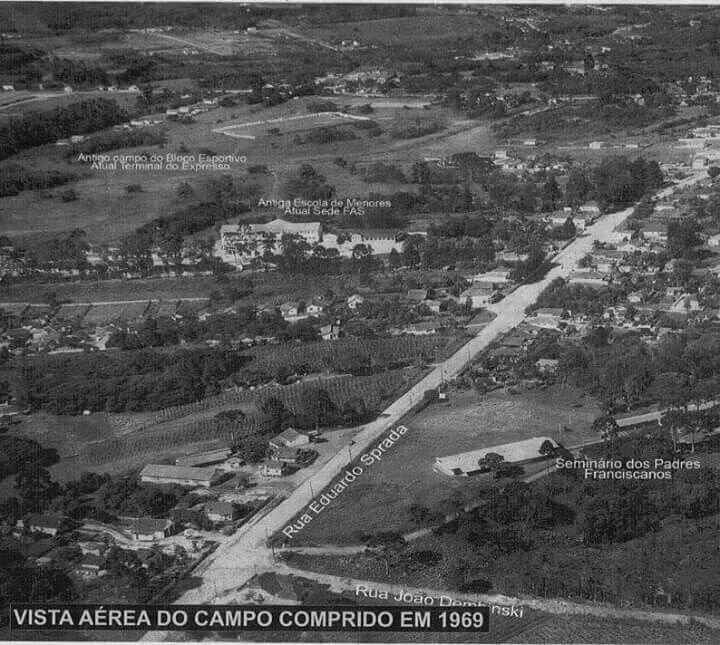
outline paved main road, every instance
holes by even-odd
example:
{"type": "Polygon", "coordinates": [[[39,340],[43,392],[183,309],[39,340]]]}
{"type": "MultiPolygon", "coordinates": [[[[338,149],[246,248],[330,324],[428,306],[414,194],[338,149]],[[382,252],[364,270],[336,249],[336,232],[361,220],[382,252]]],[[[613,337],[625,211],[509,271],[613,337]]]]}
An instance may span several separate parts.
{"type": "MultiPolygon", "coordinates": [[[[566,276],[576,267],[579,260],[591,250],[594,242],[608,239],[610,233],[630,215],[633,209],[629,208],[603,217],[557,255],[554,260],[555,265],[541,281],[521,286],[492,308],[498,316],[451,357],[439,364],[426,376],[385,410],[376,420],[362,427],[351,445],[344,447],[310,478],[301,484],[283,501],[263,516],[242,527],[233,539],[223,544],[195,570],[194,575],[202,578],[201,585],[188,591],[179,598],[178,603],[203,604],[212,603],[242,585],[256,572],[274,568],[271,552],[264,546],[267,538],[284,527],[318,495],[339,474],[360,454],[399,423],[402,418],[423,396],[425,391],[439,386],[443,380],[452,378],[459,374],[472,358],[499,336],[509,331],[525,318],[525,309],[535,301],[552,280],[566,276]]],[[[673,186],[658,192],[658,198],[666,197],[679,188],[692,184],[707,176],[705,173],[697,173],[673,186]]],[[[157,640],[158,634],[147,634],[146,639],[157,640]]],[[[412,440],[410,433],[404,440],[412,440]]]]}

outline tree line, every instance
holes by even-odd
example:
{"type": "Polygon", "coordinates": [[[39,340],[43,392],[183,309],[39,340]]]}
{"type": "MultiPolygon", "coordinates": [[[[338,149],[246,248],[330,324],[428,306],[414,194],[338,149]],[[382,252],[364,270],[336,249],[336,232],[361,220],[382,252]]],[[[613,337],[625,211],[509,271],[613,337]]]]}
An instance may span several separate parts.
{"type": "Polygon", "coordinates": [[[13,393],[19,405],[58,414],[81,414],[84,410],[113,412],[155,410],[198,400],[207,396],[219,393],[222,381],[238,370],[248,360],[235,351],[203,349],[176,349],[172,351],[147,349],[117,353],[92,353],[69,356],[47,355],[19,358],[13,369],[13,393]]]}
{"type": "Polygon", "coordinates": [[[113,100],[102,98],[94,98],[75,102],[67,106],[54,108],[50,110],[30,112],[20,117],[15,117],[0,125],[0,159],[5,159],[23,150],[53,142],[73,135],[88,134],[127,121],[128,114],[113,100]]]}

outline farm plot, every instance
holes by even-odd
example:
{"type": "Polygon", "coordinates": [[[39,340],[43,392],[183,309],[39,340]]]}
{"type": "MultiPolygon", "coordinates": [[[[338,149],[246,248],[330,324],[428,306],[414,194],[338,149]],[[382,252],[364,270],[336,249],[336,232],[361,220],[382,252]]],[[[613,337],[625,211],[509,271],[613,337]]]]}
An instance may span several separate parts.
{"type": "Polygon", "coordinates": [[[146,312],[149,305],[149,301],[126,301],[128,302],[102,303],[93,304],[83,318],[83,324],[98,325],[105,324],[116,321],[128,321],[135,320],[143,316],[146,312]]]}
{"type": "Polygon", "coordinates": [[[323,112],[314,114],[304,114],[280,117],[272,119],[229,125],[212,131],[237,138],[255,138],[259,136],[267,135],[269,130],[276,131],[281,134],[286,134],[319,127],[330,126],[357,121],[370,120],[366,117],[357,116],[334,112],[323,112]]]}
{"type": "Polygon", "coordinates": [[[273,374],[283,367],[291,372],[301,370],[307,373],[318,372],[323,370],[346,371],[350,366],[360,370],[364,364],[369,368],[380,365],[389,367],[435,361],[448,354],[456,338],[443,336],[430,337],[400,337],[389,339],[359,339],[353,338],[343,339],[329,343],[311,343],[300,345],[290,344],[278,346],[260,346],[249,350],[254,359],[248,369],[273,374]]]}
{"type": "MultiPolygon", "coordinates": [[[[292,413],[301,413],[304,409],[306,399],[312,390],[324,389],[339,409],[354,401],[362,401],[369,410],[379,411],[392,396],[415,380],[419,375],[418,370],[395,370],[367,377],[344,377],[316,382],[265,388],[257,392],[227,392],[212,398],[172,409],[184,417],[189,414],[206,411],[218,412],[221,406],[241,407],[251,401],[256,410],[269,397],[278,398],[292,413]]],[[[177,423],[162,424],[162,413],[157,414],[156,423],[121,437],[115,437],[87,444],[80,449],[77,458],[82,464],[99,465],[132,458],[138,458],[193,443],[217,440],[236,441],[252,436],[261,431],[259,414],[250,411],[234,430],[230,438],[228,429],[219,425],[206,413],[177,423]]]]}
{"type": "Polygon", "coordinates": [[[90,308],[90,304],[62,304],[55,315],[55,319],[67,321],[79,321],[86,315],[90,308]]]}
{"type": "Polygon", "coordinates": [[[194,315],[209,306],[210,298],[189,298],[187,299],[183,299],[178,305],[175,313],[182,316],[194,315]]]}

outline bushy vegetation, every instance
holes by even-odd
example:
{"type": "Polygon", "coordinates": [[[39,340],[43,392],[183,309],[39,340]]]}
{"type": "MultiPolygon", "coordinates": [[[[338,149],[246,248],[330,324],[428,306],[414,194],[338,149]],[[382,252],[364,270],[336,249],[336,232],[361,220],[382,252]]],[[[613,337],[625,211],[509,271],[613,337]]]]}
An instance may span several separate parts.
{"type": "Polygon", "coordinates": [[[329,126],[310,129],[303,135],[298,134],[294,137],[293,142],[298,145],[309,144],[327,144],[342,141],[353,140],[358,138],[354,131],[350,128],[337,126],[329,126]]]}
{"type": "Polygon", "coordinates": [[[153,128],[143,128],[130,130],[109,131],[93,135],[81,143],[71,145],[68,150],[68,157],[76,157],[79,153],[90,154],[95,154],[117,149],[151,145],[160,145],[166,143],[166,133],[163,129],[153,128]]]}
{"type": "MultiPolygon", "coordinates": [[[[466,562],[466,578],[481,574],[505,592],[629,604],[708,610],[717,609],[719,600],[707,558],[718,560],[717,554],[708,556],[705,519],[716,513],[720,499],[720,476],[711,469],[674,471],[671,479],[609,481],[586,478],[583,469],[563,469],[542,481],[531,484],[515,483],[487,493],[476,511],[461,514],[459,520],[446,528],[469,542],[471,563],[466,562]],[[682,551],[686,566],[678,571],[676,555],[682,551]]],[[[608,443],[592,456],[625,462],[630,459],[677,459],[669,440],[655,433],[654,438],[608,443]]]]}
{"type": "Polygon", "coordinates": [[[40,170],[13,163],[7,163],[0,166],[0,197],[5,197],[15,195],[25,190],[35,190],[53,188],[77,180],[78,176],[71,172],[56,170],[40,170]]]}

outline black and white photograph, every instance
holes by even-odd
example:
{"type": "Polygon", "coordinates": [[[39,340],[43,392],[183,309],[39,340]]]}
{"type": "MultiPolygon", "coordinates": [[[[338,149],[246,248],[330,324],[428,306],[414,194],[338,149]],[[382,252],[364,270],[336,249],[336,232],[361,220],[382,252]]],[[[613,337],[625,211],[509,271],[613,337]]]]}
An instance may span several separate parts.
{"type": "Polygon", "coordinates": [[[0,2],[0,642],[82,642],[720,644],[720,4],[428,2],[230,2],[0,2]]]}

